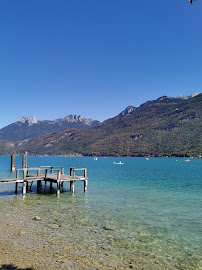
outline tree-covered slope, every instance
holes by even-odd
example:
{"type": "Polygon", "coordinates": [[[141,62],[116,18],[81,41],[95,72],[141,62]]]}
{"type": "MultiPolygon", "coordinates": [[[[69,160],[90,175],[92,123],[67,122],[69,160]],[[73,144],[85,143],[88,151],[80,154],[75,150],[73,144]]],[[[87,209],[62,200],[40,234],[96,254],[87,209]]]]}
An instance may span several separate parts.
{"type": "Polygon", "coordinates": [[[196,156],[201,155],[202,151],[202,93],[192,98],[185,100],[166,97],[162,97],[154,101],[150,101],[143,104],[134,110],[129,114],[123,115],[119,115],[113,118],[107,120],[95,128],[87,130],[82,130],[72,129],[53,134],[45,135],[23,143],[16,148],[19,152],[27,150],[34,154],[49,154],[53,155],[58,154],[73,154],[114,156],[180,156],[196,156]]]}

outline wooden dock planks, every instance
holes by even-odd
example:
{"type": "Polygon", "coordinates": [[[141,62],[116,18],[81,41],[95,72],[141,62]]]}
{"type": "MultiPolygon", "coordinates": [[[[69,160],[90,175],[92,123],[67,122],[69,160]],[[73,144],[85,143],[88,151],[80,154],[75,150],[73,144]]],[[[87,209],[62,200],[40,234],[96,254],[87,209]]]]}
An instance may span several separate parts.
{"type": "MultiPolygon", "coordinates": [[[[77,181],[84,181],[84,192],[88,191],[87,190],[87,184],[88,180],[87,175],[87,169],[85,168],[70,168],[70,175],[64,174],[64,167],[45,166],[41,167],[26,167],[19,169],[17,169],[16,174],[16,178],[10,178],[0,179],[0,183],[16,183],[15,193],[17,193],[18,182],[23,184],[23,192],[24,196],[26,194],[28,182],[38,181],[37,182],[37,190],[39,190],[41,185],[42,181],[46,182],[50,182],[50,187],[52,187],[52,183],[57,183],[57,195],[61,194],[60,193],[61,186],[62,186],[64,182],[70,182],[70,189],[74,194],[74,182],[77,181]],[[76,176],[76,171],[83,171],[83,176],[76,176]],[[19,177],[20,173],[21,171],[22,177],[19,177]],[[35,171],[37,173],[32,173],[35,171]]],[[[23,163],[26,164],[26,162],[23,163]]]]}

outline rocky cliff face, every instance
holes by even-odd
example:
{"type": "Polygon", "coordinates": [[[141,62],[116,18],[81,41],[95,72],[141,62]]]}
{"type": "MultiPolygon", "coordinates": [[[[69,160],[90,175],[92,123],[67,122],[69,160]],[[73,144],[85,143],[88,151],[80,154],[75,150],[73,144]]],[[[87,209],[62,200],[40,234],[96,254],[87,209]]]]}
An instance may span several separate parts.
{"type": "Polygon", "coordinates": [[[128,114],[129,114],[136,109],[136,108],[132,106],[129,106],[119,114],[122,116],[128,114]]]}
{"type": "Polygon", "coordinates": [[[21,116],[23,117],[19,118],[17,122],[25,124],[25,123],[29,123],[27,124],[30,125],[37,124],[38,122],[35,116],[31,117],[33,116],[27,116],[29,117],[21,116]]]}
{"type": "Polygon", "coordinates": [[[80,115],[68,115],[62,120],[70,122],[76,122],[74,123],[79,122],[80,122],[85,124],[89,126],[90,126],[96,121],[94,120],[89,118],[87,119],[80,115]]]}

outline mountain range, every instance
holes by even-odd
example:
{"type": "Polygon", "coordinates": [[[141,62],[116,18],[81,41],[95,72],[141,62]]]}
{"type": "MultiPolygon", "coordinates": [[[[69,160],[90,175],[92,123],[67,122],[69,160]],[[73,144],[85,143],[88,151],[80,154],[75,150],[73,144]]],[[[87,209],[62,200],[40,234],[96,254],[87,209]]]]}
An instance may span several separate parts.
{"type": "Polygon", "coordinates": [[[118,115],[101,123],[87,118],[87,120],[80,116],[69,116],[63,119],[58,119],[54,121],[37,121],[35,117],[31,118],[22,117],[16,122],[0,130],[0,154],[8,154],[15,150],[20,154],[26,150],[31,154],[36,155],[73,155],[96,156],[181,156],[200,156],[202,153],[202,94],[198,93],[188,97],[184,96],[173,98],[166,96],[161,97],[155,100],[146,102],[138,107],[129,106],[118,115]]]}
{"type": "Polygon", "coordinates": [[[6,140],[15,141],[13,142],[21,141],[29,139],[48,133],[54,133],[62,131],[69,128],[86,129],[91,128],[96,126],[101,122],[94,120],[85,118],[80,115],[67,115],[67,116],[63,118],[57,119],[53,121],[46,120],[42,121],[38,121],[35,116],[22,117],[16,122],[9,125],[1,129],[0,130],[0,140],[6,140]]]}

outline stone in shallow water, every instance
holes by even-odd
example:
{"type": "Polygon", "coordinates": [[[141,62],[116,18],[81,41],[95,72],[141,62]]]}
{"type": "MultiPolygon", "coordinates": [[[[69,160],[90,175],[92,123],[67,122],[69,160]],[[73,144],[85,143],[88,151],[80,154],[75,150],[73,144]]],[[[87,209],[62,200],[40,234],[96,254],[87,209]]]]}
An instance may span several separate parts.
{"type": "Polygon", "coordinates": [[[103,229],[109,231],[114,231],[114,229],[104,226],[103,225],[103,229]]]}
{"type": "Polygon", "coordinates": [[[19,235],[23,235],[27,233],[24,231],[23,231],[19,233],[19,235]]]}
{"type": "Polygon", "coordinates": [[[41,218],[37,216],[36,216],[32,219],[37,220],[41,220],[41,218]]]}
{"type": "Polygon", "coordinates": [[[47,226],[53,229],[56,229],[60,227],[59,225],[55,224],[48,224],[47,226]]]}

